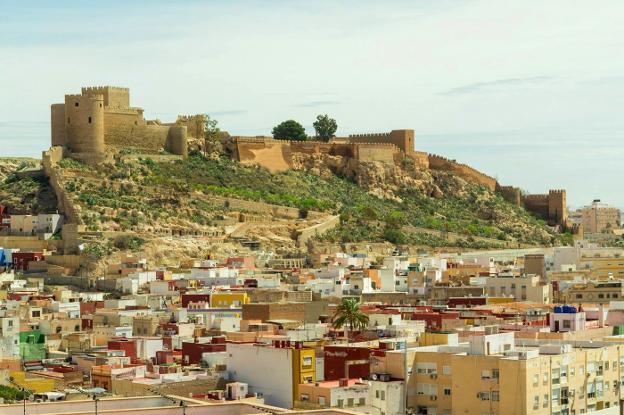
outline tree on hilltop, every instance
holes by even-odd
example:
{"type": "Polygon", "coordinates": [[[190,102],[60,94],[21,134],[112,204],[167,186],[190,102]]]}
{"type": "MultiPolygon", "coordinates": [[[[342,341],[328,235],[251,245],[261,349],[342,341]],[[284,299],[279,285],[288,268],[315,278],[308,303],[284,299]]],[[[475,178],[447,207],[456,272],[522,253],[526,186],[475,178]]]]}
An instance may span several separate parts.
{"type": "Polygon", "coordinates": [[[272,133],[274,138],[280,140],[284,140],[303,141],[307,140],[307,136],[304,128],[301,124],[296,121],[292,120],[288,120],[279,124],[273,128],[272,133]]]}
{"type": "Polygon", "coordinates": [[[218,121],[213,119],[208,115],[206,114],[204,122],[204,156],[207,157],[208,153],[214,151],[218,146],[221,132],[218,126],[217,127],[218,121]]]}
{"type": "Polygon", "coordinates": [[[333,138],[337,129],[337,124],[335,119],[331,118],[326,114],[324,115],[318,115],[315,122],[313,124],[316,133],[316,137],[321,140],[326,142],[333,138]]]}

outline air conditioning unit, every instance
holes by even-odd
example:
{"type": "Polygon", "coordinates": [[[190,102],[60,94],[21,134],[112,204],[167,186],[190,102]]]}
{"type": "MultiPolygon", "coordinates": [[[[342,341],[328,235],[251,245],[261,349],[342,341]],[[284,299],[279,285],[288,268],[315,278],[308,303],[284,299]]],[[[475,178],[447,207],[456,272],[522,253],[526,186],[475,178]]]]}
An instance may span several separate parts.
{"type": "Polygon", "coordinates": [[[437,379],[437,374],[431,374],[430,377],[430,379],[437,379]]]}
{"type": "Polygon", "coordinates": [[[433,401],[437,400],[437,396],[436,395],[432,395],[431,394],[430,399],[433,401]]]}
{"type": "Polygon", "coordinates": [[[390,374],[386,373],[383,373],[379,374],[379,380],[383,382],[387,382],[390,381],[390,374]]]}

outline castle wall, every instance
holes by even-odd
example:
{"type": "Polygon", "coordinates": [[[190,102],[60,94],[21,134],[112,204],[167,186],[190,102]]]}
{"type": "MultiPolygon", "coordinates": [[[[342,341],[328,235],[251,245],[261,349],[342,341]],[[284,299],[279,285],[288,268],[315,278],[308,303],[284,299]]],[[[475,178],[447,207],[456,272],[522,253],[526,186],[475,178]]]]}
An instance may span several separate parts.
{"type": "Polygon", "coordinates": [[[408,154],[414,151],[414,130],[406,129],[402,130],[393,130],[389,133],[356,134],[351,135],[345,139],[351,143],[361,143],[365,144],[384,143],[389,143],[393,144],[404,152],[408,154]]]}
{"type": "Polygon", "coordinates": [[[399,153],[399,149],[393,144],[366,144],[363,143],[359,144],[355,144],[354,146],[356,150],[356,158],[362,162],[383,162],[393,164],[395,160],[395,154],[399,153]]]}
{"type": "Polygon", "coordinates": [[[42,153],[42,164],[43,170],[47,178],[57,197],[58,210],[66,216],[66,223],[80,223],[81,219],[80,214],[61,182],[61,180],[58,167],[56,166],[60,160],[64,157],[64,147],[56,146],[42,153]]]}
{"type": "Polygon", "coordinates": [[[206,116],[202,114],[198,114],[196,115],[179,115],[176,121],[173,125],[186,126],[187,130],[187,137],[202,138],[205,136],[205,126],[206,116]]]}
{"type": "Polygon", "coordinates": [[[525,209],[535,215],[540,217],[545,220],[549,220],[549,199],[548,195],[544,194],[532,194],[524,197],[523,202],[525,209]]]}
{"type": "Polygon", "coordinates": [[[65,126],[66,122],[65,111],[65,104],[53,104],[51,107],[51,146],[66,146],[66,130],[65,126]]]}
{"type": "Polygon", "coordinates": [[[290,145],[289,141],[274,140],[269,138],[235,137],[236,158],[241,164],[262,166],[273,172],[277,172],[289,170],[292,166],[292,161],[290,145]]]}
{"type": "Polygon", "coordinates": [[[102,95],[104,99],[104,107],[121,108],[128,108],[130,105],[129,88],[106,86],[100,86],[98,87],[83,87],[81,91],[82,95],[102,95]]]}
{"type": "Polygon", "coordinates": [[[429,154],[429,167],[434,170],[445,171],[451,172],[463,178],[463,179],[477,183],[486,187],[491,191],[495,191],[497,187],[497,183],[496,179],[490,176],[486,175],[471,167],[437,155],[429,154]]]}
{"type": "Polygon", "coordinates": [[[413,160],[415,165],[419,168],[422,169],[428,169],[429,167],[429,154],[426,152],[414,151],[414,152],[406,154],[406,156],[413,160]]]}
{"type": "Polygon", "coordinates": [[[340,225],[340,215],[336,215],[330,217],[326,220],[322,222],[300,230],[297,233],[297,243],[300,248],[304,248],[307,242],[312,238],[316,237],[325,233],[335,228],[340,225]]]}
{"type": "Polygon", "coordinates": [[[522,196],[519,188],[511,186],[499,186],[496,190],[500,193],[503,198],[512,203],[518,206],[522,206],[522,196]]]}

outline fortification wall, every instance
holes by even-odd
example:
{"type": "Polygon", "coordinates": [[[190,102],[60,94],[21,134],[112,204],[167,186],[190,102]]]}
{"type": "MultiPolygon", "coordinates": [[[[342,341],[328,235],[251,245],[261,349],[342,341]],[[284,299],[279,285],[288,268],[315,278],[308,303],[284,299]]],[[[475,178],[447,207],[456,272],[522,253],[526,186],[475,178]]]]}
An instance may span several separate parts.
{"type": "Polygon", "coordinates": [[[201,138],[205,137],[205,127],[206,115],[202,114],[198,114],[194,115],[179,115],[175,123],[171,125],[186,126],[187,132],[188,137],[201,138]]]}
{"type": "Polygon", "coordinates": [[[486,175],[471,167],[437,155],[429,154],[429,167],[434,170],[445,171],[451,172],[465,179],[465,180],[474,182],[487,187],[490,191],[495,191],[497,187],[497,183],[496,179],[490,176],[486,175]]]}
{"type": "Polygon", "coordinates": [[[405,153],[408,154],[414,152],[414,130],[408,129],[404,129],[400,130],[393,130],[388,133],[356,134],[350,135],[345,139],[352,143],[360,143],[364,144],[385,143],[393,144],[405,153]]]}
{"type": "Polygon", "coordinates": [[[510,186],[500,186],[500,184],[496,190],[500,193],[503,198],[512,203],[518,206],[522,206],[522,197],[520,189],[516,187],[510,186]]]}
{"type": "Polygon", "coordinates": [[[406,153],[406,157],[412,159],[415,165],[416,166],[421,169],[428,169],[429,167],[429,153],[425,152],[414,151],[414,152],[407,154],[406,153]]]}
{"type": "Polygon", "coordinates": [[[102,95],[104,99],[104,107],[121,108],[128,108],[130,105],[129,88],[106,86],[96,86],[94,87],[83,87],[80,92],[84,95],[102,95]]]}
{"type": "Polygon", "coordinates": [[[292,168],[292,159],[291,155],[290,142],[261,137],[235,137],[235,157],[241,164],[252,165],[259,165],[273,172],[279,172],[288,170],[292,168]]]}
{"type": "Polygon", "coordinates": [[[60,104],[55,104],[51,105],[51,146],[66,146],[66,130],[65,103],[60,104]]]}
{"type": "Polygon", "coordinates": [[[534,194],[530,195],[526,195],[522,201],[524,206],[526,210],[546,220],[549,218],[549,200],[548,195],[544,194],[534,194]]]}
{"type": "Polygon", "coordinates": [[[146,124],[140,125],[122,123],[124,124],[112,125],[105,130],[104,139],[107,146],[111,146],[120,149],[127,148],[136,149],[148,153],[157,153],[161,148],[179,155],[187,155],[186,138],[186,127],[180,126],[171,126],[152,124],[146,124]]]}
{"type": "Polygon", "coordinates": [[[221,202],[226,207],[230,209],[261,213],[275,217],[290,219],[299,219],[301,215],[300,209],[296,208],[284,206],[268,204],[266,203],[233,198],[215,196],[210,199],[216,202],[221,202]]]}
{"type": "Polygon", "coordinates": [[[395,155],[401,152],[394,144],[386,143],[360,143],[356,144],[353,144],[355,156],[356,159],[362,162],[382,162],[392,164],[395,162],[395,155]]]}
{"type": "Polygon", "coordinates": [[[330,216],[327,220],[303,229],[297,232],[297,242],[299,247],[303,248],[310,239],[321,235],[340,225],[340,215],[330,216]]]}
{"type": "Polygon", "coordinates": [[[64,214],[66,218],[66,223],[81,223],[81,219],[80,214],[73,203],[68,193],[63,186],[57,164],[63,158],[64,154],[63,148],[59,146],[55,146],[42,153],[42,165],[44,172],[48,179],[51,186],[54,190],[57,197],[58,208],[60,212],[64,214]]]}

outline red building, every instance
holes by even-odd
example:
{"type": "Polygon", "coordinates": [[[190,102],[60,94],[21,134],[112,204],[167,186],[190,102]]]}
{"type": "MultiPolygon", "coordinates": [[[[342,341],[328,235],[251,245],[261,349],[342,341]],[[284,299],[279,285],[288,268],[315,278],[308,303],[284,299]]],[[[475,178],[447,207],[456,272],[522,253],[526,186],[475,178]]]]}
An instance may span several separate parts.
{"type": "Polygon", "coordinates": [[[28,270],[29,263],[33,261],[41,261],[45,258],[42,252],[15,252],[12,254],[13,268],[16,270],[24,271],[28,270]]]}
{"type": "Polygon", "coordinates": [[[417,312],[412,314],[412,320],[416,320],[425,321],[426,331],[439,331],[443,329],[442,321],[446,319],[459,319],[459,312],[443,312],[445,313],[438,312],[428,311],[426,312],[417,312]]]}
{"type": "Polygon", "coordinates": [[[210,294],[208,293],[186,293],[181,295],[181,304],[183,308],[187,308],[190,301],[191,302],[204,302],[208,304],[210,304],[210,294]]]}
{"type": "Polygon", "coordinates": [[[130,357],[131,363],[135,363],[137,360],[137,345],[135,339],[121,338],[116,338],[108,341],[108,349],[113,350],[122,350],[125,352],[125,356],[130,357]]]}
{"type": "Polygon", "coordinates": [[[198,343],[182,342],[182,354],[184,365],[193,364],[200,364],[203,353],[224,352],[226,351],[226,346],[225,337],[221,336],[211,338],[211,343],[198,343]]]}
{"type": "Polygon", "coordinates": [[[371,350],[367,347],[354,347],[332,346],[325,346],[324,351],[324,372],[325,380],[338,380],[342,378],[367,378],[370,374],[370,358],[371,350]]]}

